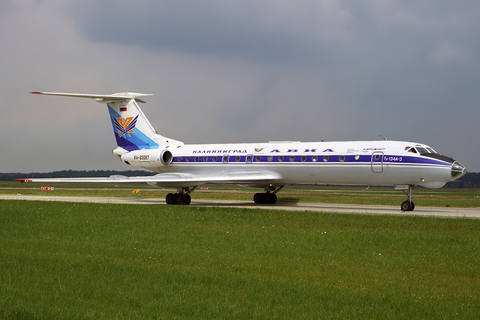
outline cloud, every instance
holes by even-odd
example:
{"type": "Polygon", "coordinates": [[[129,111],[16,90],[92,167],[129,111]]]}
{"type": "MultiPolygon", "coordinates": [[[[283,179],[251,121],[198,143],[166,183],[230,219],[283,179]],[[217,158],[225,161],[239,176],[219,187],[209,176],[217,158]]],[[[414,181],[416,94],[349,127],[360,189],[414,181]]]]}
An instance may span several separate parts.
{"type": "Polygon", "coordinates": [[[193,54],[227,55],[273,62],[286,60],[300,62],[305,59],[310,60],[327,51],[326,44],[343,39],[348,35],[348,25],[351,18],[349,11],[339,3],[325,0],[305,1],[299,3],[286,0],[275,1],[269,0],[225,1],[219,0],[184,1],[143,1],[134,3],[130,1],[85,1],[73,3],[72,14],[78,26],[87,37],[97,42],[136,45],[155,49],[173,50],[193,54]]]}
{"type": "Polygon", "coordinates": [[[471,56],[469,52],[464,48],[457,46],[452,43],[448,42],[441,42],[435,49],[432,53],[432,59],[435,64],[442,65],[458,62],[466,62],[466,63],[471,61],[471,56]]]}

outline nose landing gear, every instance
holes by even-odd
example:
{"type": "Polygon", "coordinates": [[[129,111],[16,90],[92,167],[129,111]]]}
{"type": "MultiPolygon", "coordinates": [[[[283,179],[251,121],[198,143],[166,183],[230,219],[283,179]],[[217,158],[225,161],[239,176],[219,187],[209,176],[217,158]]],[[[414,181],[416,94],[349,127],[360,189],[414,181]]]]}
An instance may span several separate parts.
{"type": "Polygon", "coordinates": [[[401,210],[405,212],[408,211],[412,211],[415,209],[415,205],[413,201],[412,200],[412,192],[413,186],[411,185],[407,185],[409,186],[395,186],[395,189],[400,189],[407,195],[408,199],[401,204],[401,210]],[[408,190],[406,193],[405,189],[409,189],[408,190]]]}

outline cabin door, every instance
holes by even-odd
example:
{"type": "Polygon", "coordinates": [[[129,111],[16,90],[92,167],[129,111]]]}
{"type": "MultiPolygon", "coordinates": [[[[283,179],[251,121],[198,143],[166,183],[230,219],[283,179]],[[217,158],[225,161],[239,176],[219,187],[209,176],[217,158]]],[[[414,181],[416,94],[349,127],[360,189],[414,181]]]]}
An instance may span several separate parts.
{"type": "Polygon", "coordinates": [[[382,173],[383,171],[383,161],[384,153],[379,151],[374,151],[371,158],[371,168],[374,173],[382,173]]]}

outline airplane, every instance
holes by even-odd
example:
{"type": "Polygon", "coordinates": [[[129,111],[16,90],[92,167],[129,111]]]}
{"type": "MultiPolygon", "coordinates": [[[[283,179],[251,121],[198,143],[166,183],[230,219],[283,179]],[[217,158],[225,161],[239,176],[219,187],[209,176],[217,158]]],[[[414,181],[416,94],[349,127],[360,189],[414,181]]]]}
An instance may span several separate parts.
{"type": "Polygon", "coordinates": [[[191,203],[191,194],[198,186],[209,183],[217,183],[262,188],[264,192],[255,193],[253,199],[256,204],[275,204],[277,200],[277,193],[286,186],[294,184],[333,185],[393,186],[395,190],[402,190],[408,199],[401,203],[401,211],[413,211],[415,207],[411,191],[418,186],[429,188],[441,188],[447,182],[458,179],[467,173],[465,166],[451,158],[438,153],[429,146],[421,143],[383,140],[375,141],[302,142],[294,141],[285,141],[260,143],[210,144],[187,144],[161,135],[152,126],[139,106],[149,94],[126,92],[107,95],[46,92],[30,92],[35,94],[71,97],[90,98],[107,105],[117,144],[112,153],[120,158],[123,163],[144,168],[157,173],[156,175],[131,177],[115,176],[100,178],[49,178],[15,179],[22,182],[62,182],[135,183],[142,182],[157,187],[177,189],[177,193],[169,193],[165,200],[167,204],[187,205],[191,203]]]}

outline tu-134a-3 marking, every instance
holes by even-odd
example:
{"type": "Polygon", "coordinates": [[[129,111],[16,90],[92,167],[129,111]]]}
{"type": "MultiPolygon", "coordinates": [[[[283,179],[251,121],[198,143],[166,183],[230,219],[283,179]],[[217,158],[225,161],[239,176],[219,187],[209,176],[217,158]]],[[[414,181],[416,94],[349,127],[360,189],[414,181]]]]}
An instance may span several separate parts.
{"type": "Polygon", "coordinates": [[[285,186],[293,184],[323,184],[393,186],[398,190],[403,190],[407,195],[407,199],[400,205],[403,211],[412,211],[415,207],[412,198],[412,191],[414,187],[440,188],[447,182],[458,179],[466,173],[466,168],[452,158],[439,154],[430,147],[421,143],[397,141],[285,142],[230,144],[188,144],[162,136],[153,127],[147,119],[138,104],[143,102],[143,97],[150,95],[129,92],[106,95],[43,92],[32,92],[36,94],[60,96],[90,98],[107,105],[116,139],[117,146],[113,151],[125,164],[142,167],[155,172],[156,175],[132,177],[115,176],[102,178],[55,178],[17,179],[23,182],[101,182],[121,183],[144,182],[157,187],[176,188],[177,192],[168,194],[166,198],[167,204],[190,204],[191,198],[190,194],[199,186],[208,183],[219,183],[255,187],[264,190],[254,195],[254,202],[274,204],[277,200],[276,194],[285,186]]]}

